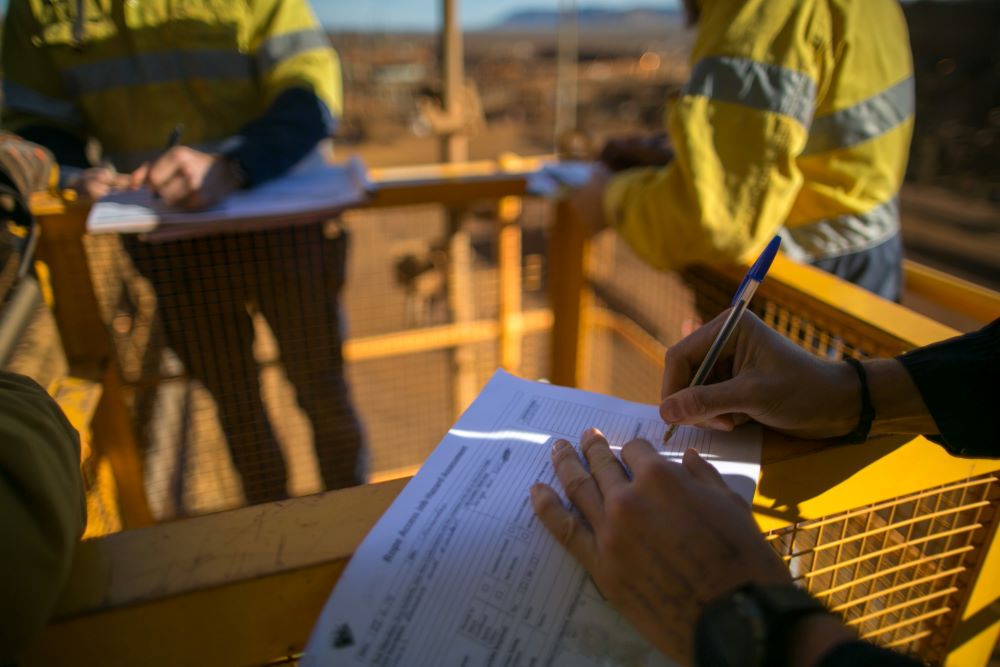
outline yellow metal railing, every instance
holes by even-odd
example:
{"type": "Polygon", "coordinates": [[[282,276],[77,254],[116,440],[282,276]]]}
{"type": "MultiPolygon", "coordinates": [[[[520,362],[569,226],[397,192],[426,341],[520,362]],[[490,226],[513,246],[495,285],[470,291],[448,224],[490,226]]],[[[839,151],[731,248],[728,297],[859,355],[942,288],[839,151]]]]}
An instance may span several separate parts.
{"type": "Polygon", "coordinates": [[[993,291],[943,272],[909,260],[904,260],[904,270],[905,290],[910,293],[948,310],[958,313],[982,324],[986,324],[1000,317],[1000,295],[993,291]]]}
{"type": "MultiPolygon", "coordinates": [[[[1000,630],[996,593],[1000,588],[1000,551],[996,541],[999,461],[956,459],[926,439],[880,439],[854,448],[799,442],[770,433],[765,435],[763,472],[753,505],[758,523],[801,582],[870,639],[949,665],[984,665],[1000,630]]],[[[130,531],[82,544],[69,588],[46,635],[27,655],[24,664],[55,664],[69,659],[76,664],[188,663],[261,664],[295,654],[302,647],[322,603],[357,543],[402,487],[403,479],[130,531]]],[[[620,309],[603,293],[590,260],[599,252],[566,205],[556,202],[550,223],[547,273],[550,308],[524,311],[521,301],[520,232],[518,221],[527,177],[538,164],[529,161],[375,171],[376,190],[366,209],[434,203],[457,209],[483,200],[495,203],[499,314],[495,319],[467,319],[420,329],[347,339],[345,357],[355,362],[494,343],[502,366],[518,371],[524,334],[550,331],[550,379],[557,383],[608,390],[594,379],[595,353],[609,338],[651,370],[629,390],[653,399],[663,350],[681,332],[659,335],[620,309]]],[[[822,356],[886,356],[951,336],[954,330],[814,269],[778,258],[755,301],[755,309],[779,331],[822,356]]],[[[81,300],[80,276],[87,273],[82,224],[84,210],[52,201],[36,203],[45,228],[56,296],[56,315],[72,359],[107,359],[111,350],[93,298],[81,300]]],[[[744,268],[697,269],[669,278],[695,319],[709,316],[725,307],[744,268]]],[[[996,296],[982,292],[968,309],[985,315],[996,296]]],[[[113,438],[113,447],[128,451],[127,438],[113,438]]],[[[452,272],[450,290],[464,277],[452,272]]],[[[936,282],[947,296],[948,280],[936,282]]],[[[115,475],[135,473],[124,465],[115,475]]],[[[116,428],[130,428],[124,417],[116,428]]]]}

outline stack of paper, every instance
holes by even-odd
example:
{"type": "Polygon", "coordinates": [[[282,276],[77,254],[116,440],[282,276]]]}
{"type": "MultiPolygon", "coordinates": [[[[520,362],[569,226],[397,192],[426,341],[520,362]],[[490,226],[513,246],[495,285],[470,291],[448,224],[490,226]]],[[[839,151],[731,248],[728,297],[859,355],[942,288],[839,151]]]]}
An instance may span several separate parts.
{"type": "MultiPolygon", "coordinates": [[[[602,597],[579,564],[551,538],[534,516],[529,499],[529,487],[538,480],[558,488],[550,461],[550,447],[556,437],[575,442],[587,426],[601,429],[614,447],[640,436],[659,444],[665,428],[655,407],[581,391],[518,379],[499,370],[360,545],[326,605],[308,643],[303,665],[669,665],[602,597]]],[[[689,446],[697,449],[722,472],[728,483],[750,502],[760,469],[760,429],[751,425],[728,434],[683,427],[674,434],[664,455],[679,458],[689,446]]]]}
{"type": "Polygon", "coordinates": [[[215,207],[199,211],[187,211],[169,207],[146,189],[112,194],[98,201],[91,209],[87,222],[88,233],[146,233],[152,240],[184,237],[228,231],[239,231],[284,226],[298,222],[315,222],[366,199],[370,188],[363,163],[355,158],[344,164],[334,165],[314,160],[302,165],[283,177],[265,183],[252,189],[237,191],[215,207]]]}

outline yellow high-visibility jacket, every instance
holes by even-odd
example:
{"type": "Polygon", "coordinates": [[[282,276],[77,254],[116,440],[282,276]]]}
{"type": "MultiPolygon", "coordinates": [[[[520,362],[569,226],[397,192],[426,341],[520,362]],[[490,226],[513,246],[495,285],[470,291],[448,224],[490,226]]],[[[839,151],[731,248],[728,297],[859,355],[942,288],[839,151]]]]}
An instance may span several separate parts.
{"type": "Polygon", "coordinates": [[[860,251],[878,245],[898,232],[897,196],[907,161],[913,122],[912,60],[904,17],[896,0],[701,0],[701,16],[692,55],[692,74],[668,114],[668,128],[676,154],[668,167],[630,169],[613,178],[604,194],[605,215],[641,257],[658,268],[671,269],[694,263],[729,263],[752,256],[780,229],[785,252],[802,261],[813,261],[860,251]]]}
{"type": "Polygon", "coordinates": [[[342,98],[339,60],[305,0],[184,0],[12,0],[7,14],[3,47],[4,83],[3,125],[14,131],[36,124],[64,130],[81,139],[94,136],[119,169],[131,169],[162,151],[173,127],[182,124],[184,143],[203,148],[225,139],[262,114],[283,91],[295,87],[311,89],[335,118],[341,114],[342,98]]]}

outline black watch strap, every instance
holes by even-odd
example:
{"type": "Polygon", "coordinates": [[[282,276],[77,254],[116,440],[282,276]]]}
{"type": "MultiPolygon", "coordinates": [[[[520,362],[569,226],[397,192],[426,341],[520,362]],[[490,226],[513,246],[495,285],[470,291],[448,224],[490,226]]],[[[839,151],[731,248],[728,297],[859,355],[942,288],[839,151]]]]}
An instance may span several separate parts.
{"type": "Polygon", "coordinates": [[[765,585],[747,584],[715,600],[704,609],[696,626],[695,657],[697,667],[775,667],[787,664],[788,647],[798,621],[810,615],[829,612],[820,602],[803,590],[791,584],[779,585],[765,585]],[[738,658],[732,655],[730,640],[744,647],[738,658]],[[731,633],[740,633],[739,642],[731,633]]]}
{"type": "Polygon", "coordinates": [[[824,605],[804,590],[796,586],[790,584],[769,586],[750,586],[751,594],[763,609],[767,634],[763,665],[767,667],[787,665],[790,642],[796,630],[796,622],[810,615],[829,613],[824,605]]]}

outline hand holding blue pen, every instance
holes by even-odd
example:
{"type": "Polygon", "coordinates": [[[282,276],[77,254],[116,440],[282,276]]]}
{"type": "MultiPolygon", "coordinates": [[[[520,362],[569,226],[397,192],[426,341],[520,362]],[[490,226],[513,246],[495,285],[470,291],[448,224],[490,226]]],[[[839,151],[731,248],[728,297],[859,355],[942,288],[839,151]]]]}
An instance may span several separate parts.
{"type": "MultiPolygon", "coordinates": [[[[697,386],[703,383],[713,368],[721,352],[731,337],[757,288],[763,281],[780,246],[780,236],[775,236],[766,247],[745,275],[738,288],[731,303],[731,311],[694,376],[689,386],[697,386]]],[[[677,428],[677,424],[671,424],[664,434],[662,443],[666,443],[677,428]]]]}

